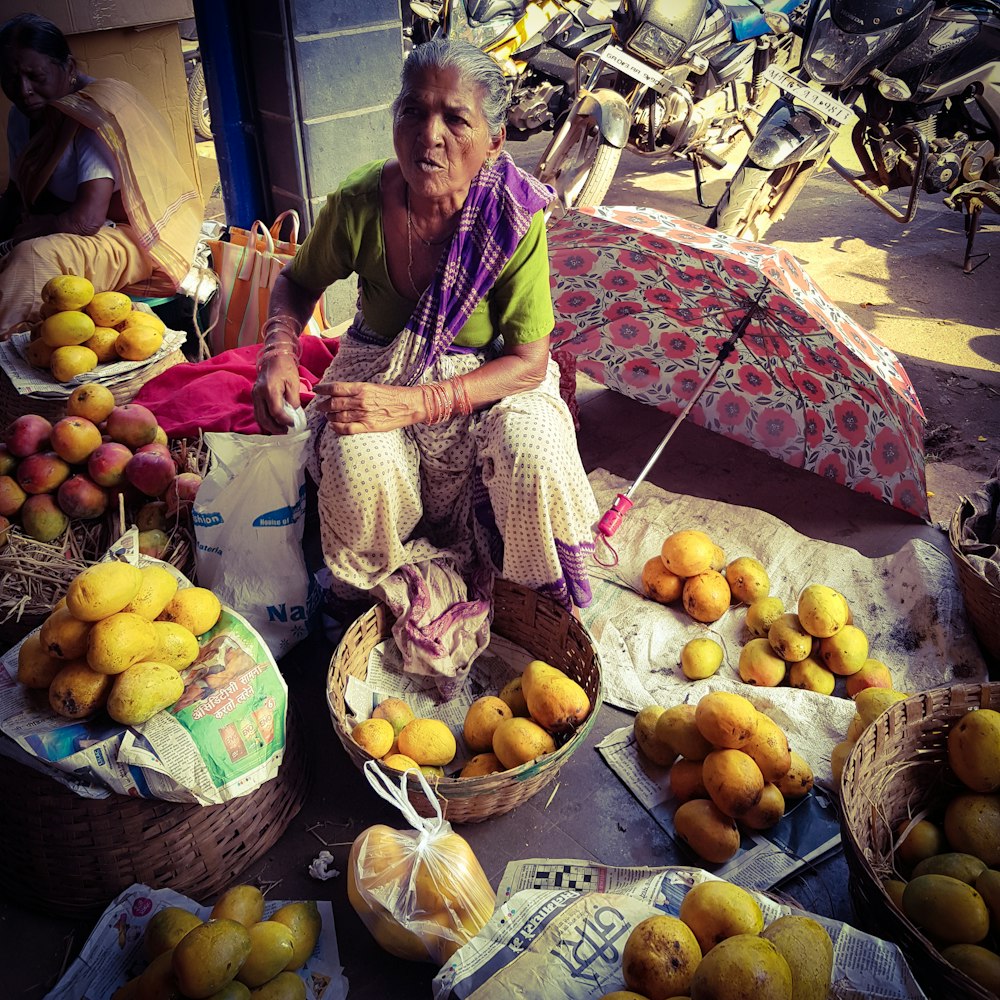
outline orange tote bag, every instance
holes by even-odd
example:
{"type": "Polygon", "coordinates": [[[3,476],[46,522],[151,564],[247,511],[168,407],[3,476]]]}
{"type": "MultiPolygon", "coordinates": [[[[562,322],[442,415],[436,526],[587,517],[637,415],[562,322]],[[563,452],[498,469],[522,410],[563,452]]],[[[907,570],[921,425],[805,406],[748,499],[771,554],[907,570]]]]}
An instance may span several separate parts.
{"type": "MultiPolygon", "coordinates": [[[[229,240],[208,240],[212,255],[213,267],[219,279],[219,289],[214,301],[216,305],[210,328],[206,335],[210,354],[214,356],[227,350],[256,343],[261,339],[261,327],[267,316],[270,295],[275,279],[283,266],[294,257],[297,249],[300,222],[297,211],[289,209],[279,215],[269,229],[258,219],[249,230],[236,227],[229,228],[229,240]],[[280,240],[280,231],[286,218],[291,222],[290,240],[280,240]]],[[[317,335],[327,328],[321,298],[304,332],[317,335]]]]}

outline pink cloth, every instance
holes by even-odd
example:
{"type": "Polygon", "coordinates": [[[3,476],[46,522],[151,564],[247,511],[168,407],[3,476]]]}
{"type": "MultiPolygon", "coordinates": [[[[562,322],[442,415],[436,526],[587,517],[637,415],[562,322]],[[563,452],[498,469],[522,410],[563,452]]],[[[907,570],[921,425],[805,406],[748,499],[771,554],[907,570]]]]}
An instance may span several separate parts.
{"type": "MultiPolygon", "coordinates": [[[[201,430],[255,434],[260,432],[253,410],[251,390],[256,378],[256,358],[261,345],[255,344],[223,352],[202,362],[175,365],[147,382],[132,401],[151,409],[169,438],[196,437],[201,430]]],[[[299,363],[300,391],[303,406],[314,397],[312,390],[337,352],[338,340],[315,336],[302,336],[302,356],[299,363]]]]}

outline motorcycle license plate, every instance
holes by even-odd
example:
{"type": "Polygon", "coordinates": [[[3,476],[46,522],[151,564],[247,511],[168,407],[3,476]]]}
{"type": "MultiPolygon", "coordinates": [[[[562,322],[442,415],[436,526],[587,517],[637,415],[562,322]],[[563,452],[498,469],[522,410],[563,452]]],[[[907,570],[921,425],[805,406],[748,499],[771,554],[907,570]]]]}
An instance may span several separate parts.
{"type": "Polygon", "coordinates": [[[664,94],[669,88],[669,83],[664,76],[646,64],[616,46],[608,45],[601,51],[601,59],[614,68],[656,91],[664,94]]]}
{"type": "Polygon", "coordinates": [[[772,64],[764,72],[764,78],[782,90],[792,95],[796,100],[810,108],[844,125],[848,124],[857,117],[852,109],[828,95],[809,86],[772,64]]]}

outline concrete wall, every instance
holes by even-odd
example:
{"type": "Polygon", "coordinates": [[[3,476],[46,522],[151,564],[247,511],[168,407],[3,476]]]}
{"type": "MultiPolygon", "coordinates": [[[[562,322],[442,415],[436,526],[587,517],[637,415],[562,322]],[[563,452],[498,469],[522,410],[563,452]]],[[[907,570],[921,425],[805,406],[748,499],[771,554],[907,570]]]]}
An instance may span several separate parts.
{"type": "MultiPolygon", "coordinates": [[[[245,4],[246,56],[253,68],[251,76],[256,104],[259,147],[267,191],[276,213],[295,207],[308,230],[327,195],[350,171],[371,160],[392,155],[390,105],[397,92],[403,49],[399,0],[251,0],[245,4]]],[[[333,324],[352,314],[357,292],[353,282],[345,281],[328,294],[328,315],[333,324]]]]}

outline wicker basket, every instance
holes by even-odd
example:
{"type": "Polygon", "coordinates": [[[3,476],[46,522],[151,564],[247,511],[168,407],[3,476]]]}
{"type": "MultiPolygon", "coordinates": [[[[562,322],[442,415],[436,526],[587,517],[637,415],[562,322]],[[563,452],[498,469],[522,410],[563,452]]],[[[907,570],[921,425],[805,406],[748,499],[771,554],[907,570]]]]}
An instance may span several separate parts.
{"type": "Polygon", "coordinates": [[[1000,709],[1000,682],[934,688],[894,704],[863,732],[845,763],[841,786],[841,817],[842,841],[850,874],[850,889],[857,914],[871,932],[900,945],[916,977],[930,997],[996,998],[945,960],[928,939],[894,906],[880,883],[883,878],[900,876],[892,874],[892,837],[899,823],[925,811],[934,817],[955,793],[964,790],[951,771],[947,761],[947,735],[951,725],[973,708],[1000,709]]]}
{"type": "Polygon", "coordinates": [[[0,755],[0,798],[4,803],[4,863],[0,868],[0,891],[9,899],[44,913],[72,918],[96,916],[119,891],[138,881],[152,887],[168,887],[197,899],[206,899],[232,884],[246,868],[272,848],[305,802],[311,774],[297,715],[289,710],[285,756],[276,776],[248,795],[211,807],[115,795],[102,799],[83,799],[50,777],[0,755]]]}
{"type": "MultiPolygon", "coordinates": [[[[0,428],[4,427],[19,416],[28,413],[38,414],[53,422],[65,416],[66,401],[73,387],[67,385],[65,395],[53,396],[19,392],[11,381],[6,372],[0,369],[0,428]]],[[[169,368],[186,361],[183,351],[179,348],[154,361],[143,365],[134,376],[108,384],[117,405],[121,405],[131,401],[147,381],[169,368]]]]}
{"type": "MultiPolygon", "coordinates": [[[[513,769],[492,775],[461,779],[449,778],[429,779],[438,796],[445,818],[454,823],[479,822],[514,809],[551,782],[571,754],[582,745],[593,725],[602,702],[601,671],[597,653],[584,627],[555,602],[519,584],[499,579],[495,583],[493,631],[567,673],[585,688],[592,704],[588,717],[556,751],[513,769]]],[[[350,734],[352,726],[346,714],[345,692],[349,675],[364,679],[371,650],[391,635],[392,615],[382,604],[361,615],[346,631],[332,659],[328,674],[327,699],[336,733],[352,761],[360,768],[372,757],[354,742],[350,734]]],[[[434,813],[415,776],[408,779],[410,800],[422,816],[434,813]]],[[[379,764],[386,774],[398,780],[399,772],[379,764]]]]}
{"type": "Polygon", "coordinates": [[[1000,662],[1000,589],[990,583],[976,568],[962,550],[961,543],[963,522],[974,512],[968,500],[963,500],[953,515],[949,529],[949,540],[957,567],[960,584],[968,617],[976,634],[985,650],[1000,662]]]}

